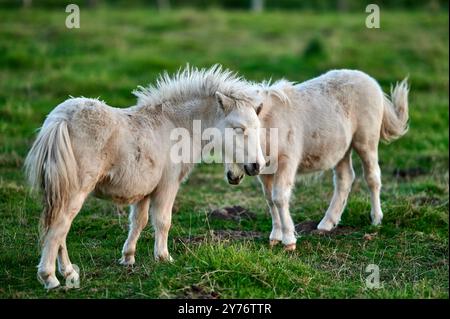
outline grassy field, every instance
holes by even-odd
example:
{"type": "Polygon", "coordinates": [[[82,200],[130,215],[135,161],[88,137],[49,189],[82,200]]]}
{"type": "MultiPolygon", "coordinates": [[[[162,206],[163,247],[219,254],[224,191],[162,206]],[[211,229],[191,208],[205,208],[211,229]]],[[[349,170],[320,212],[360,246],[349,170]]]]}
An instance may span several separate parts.
{"type": "Polygon", "coordinates": [[[449,288],[448,214],[449,210],[448,163],[448,71],[448,13],[382,12],[380,29],[365,29],[363,14],[324,14],[277,12],[254,15],[243,12],[206,11],[200,12],[187,10],[162,13],[137,9],[132,11],[105,9],[81,10],[81,29],[68,30],[64,25],[66,15],[63,8],[58,11],[0,11],[0,298],[199,298],[203,297],[302,298],[448,298],[449,288]],[[39,199],[28,191],[23,174],[23,160],[35,136],[35,131],[54,107],[69,96],[101,97],[110,105],[124,107],[135,104],[135,99],[130,93],[137,85],[152,82],[161,70],[173,71],[188,62],[199,67],[219,62],[253,80],[284,77],[301,82],[332,68],[358,68],[374,76],[387,92],[390,84],[409,75],[412,86],[410,97],[411,119],[409,134],[392,145],[380,145],[380,159],[383,176],[382,206],[385,216],[382,228],[371,227],[369,219],[369,196],[362,177],[359,159],[354,158],[357,177],[340,228],[332,234],[320,235],[305,230],[311,221],[320,221],[332,195],[332,172],[327,172],[318,180],[307,183],[299,181],[291,203],[291,211],[295,222],[302,230],[295,253],[285,253],[281,248],[269,249],[268,240],[271,223],[257,179],[247,177],[240,187],[231,187],[223,180],[223,167],[216,165],[201,165],[195,169],[177,196],[169,244],[175,262],[170,264],[153,262],[153,234],[150,226],[145,229],[138,245],[135,268],[127,270],[117,263],[127,232],[127,216],[110,203],[90,198],[75,221],[67,240],[72,261],[81,268],[81,289],[46,292],[35,278],[39,254],[37,226],[41,208],[39,199]],[[221,220],[208,215],[210,210],[239,204],[256,215],[237,220],[221,220]],[[382,289],[368,289],[365,284],[367,264],[379,265],[382,289]]]}

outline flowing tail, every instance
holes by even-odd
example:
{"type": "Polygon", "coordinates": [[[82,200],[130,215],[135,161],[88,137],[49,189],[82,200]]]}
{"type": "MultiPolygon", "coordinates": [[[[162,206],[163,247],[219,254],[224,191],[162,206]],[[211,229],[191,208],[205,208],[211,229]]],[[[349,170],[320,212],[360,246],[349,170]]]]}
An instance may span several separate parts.
{"type": "Polygon", "coordinates": [[[42,213],[40,226],[41,239],[47,232],[49,227],[64,208],[68,202],[71,191],[78,188],[77,164],[74,155],[69,135],[67,123],[65,119],[54,117],[50,115],[45,122],[25,161],[25,166],[26,172],[29,182],[33,189],[42,191],[44,196],[44,209],[42,213]]]}
{"type": "Polygon", "coordinates": [[[407,77],[401,82],[396,84],[394,88],[391,87],[391,93],[390,100],[387,94],[384,98],[384,110],[380,136],[385,142],[390,142],[399,138],[405,134],[408,130],[408,122],[409,118],[408,111],[408,99],[409,87],[407,81],[407,77]]]}

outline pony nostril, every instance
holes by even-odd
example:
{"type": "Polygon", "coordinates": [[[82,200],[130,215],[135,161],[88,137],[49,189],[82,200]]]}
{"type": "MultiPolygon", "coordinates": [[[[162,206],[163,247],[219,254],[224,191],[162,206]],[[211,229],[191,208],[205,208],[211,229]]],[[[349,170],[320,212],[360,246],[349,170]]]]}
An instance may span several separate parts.
{"type": "Polygon", "coordinates": [[[254,176],[259,174],[260,172],[260,165],[256,163],[250,163],[252,164],[248,164],[244,165],[244,169],[245,173],[249,176],[254,176]]]}
{"type": "Polygon", "coordinates": [[[236,177],[235,178],[231,172],[232,171],[228,171],[227,173],[227,177],[229,184],[236,185],[238,185],[240,183],[244,176],[242,175],[240,175],[236,177]]]}

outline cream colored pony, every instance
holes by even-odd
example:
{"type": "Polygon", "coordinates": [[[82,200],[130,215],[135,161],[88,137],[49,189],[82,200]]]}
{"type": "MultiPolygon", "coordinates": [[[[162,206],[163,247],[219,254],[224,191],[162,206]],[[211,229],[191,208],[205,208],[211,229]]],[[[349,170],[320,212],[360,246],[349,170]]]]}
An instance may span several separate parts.
{"type": "MultiPolygon", "coordinates": [[[[158,260],[170,260],[167,244],[173,203],[181,181],[189,172],[200,155],[199,151],[195,151],[192,163],[179,163],[171,161],[170,150],[174,142],[169,138],[171,130],[182,127],[192,132],[193,120],[201,120],[202,128],[214,127],[222,129],[239,127],[259,130],[260,123],[257,116],[259,102],[253,85],[237,77],[229,71],[223,71],[219,65],[206,70],[186,68],[171,78],[166,74],[159,79],[156,85],[136,92],[138,99],[137,105],[126,109],[113,108],[98,100],[85,98],[72,98],[58,105],[47,117],[26,159],[26,168],[31,185],[42,190],[44,197],[44,210],[42,216],[42,252],[37,276],[47,289],[57,287],[59,282],[55,275],[55,261],[58,260],[59,272],[67,279],[76,280],[79,276],[70,262],[66,245],[66,237],[72,222],[89,194],[108,199],[121,204],[131,204],[130,225],[128,237],[123,247],[121,264],[132,265],[135,261],[136,244],[141,231],[147,224],[149,207],[155,232],[154,256],[158,260]]],[[[264,167],[264,158],[261,150],[258,131],[257,147],[248,149],[251,158],[256,158],[256,162],[242,163],[251,174],[258,174],[258,167],[264,167]],[[257,154],[250,154],[251,149],[255,149],[257,154]]],[[[201,145],[194,145],[196,150],[201,150],[201,145]]]]}
{"type": "MultiPolygon", "coordinates": [[[[380,138],[386,141],[391,141],[400,137],[406,133],[408,126],[408,85],[406,79],[392,90],[390,99],[385,95],[377,82],[365,73],[352,70],[334,70],[311,80],[295,85],[290,82],[282,80],[271,86],[267,84],[261,84],[265,97],[260,117],[262,128],[278,128],[278,145],[267,144],[265,136],[261,136],[262,148],[268,153],[268,149],[274,147],[278,151],[268,160],[276,162],[278,168],[275,173],[259,175],[272,218],[272,231],[270,235],[270,244],[275,245],[281,241],[287,250],[295,250],[296,240],[294,225],[289,212],[289,202],[297,171],[302,174],[326,170],[334,168],[334,195],[322,221],[318,224],[318,229],[328,231],[338,224],[345,206],[354,178],[351,155],[353,148],[362,160],[365,178],[369,188],[371,197],[371,218],[374,225],[380,224],[383,216],[380,203],[381,176],[378,161],[378,146],[380,138]]],[[[243,169],[233,164],[226,165],[228,181],[232,184],[238,184],[243,176],[243,169]]]]}

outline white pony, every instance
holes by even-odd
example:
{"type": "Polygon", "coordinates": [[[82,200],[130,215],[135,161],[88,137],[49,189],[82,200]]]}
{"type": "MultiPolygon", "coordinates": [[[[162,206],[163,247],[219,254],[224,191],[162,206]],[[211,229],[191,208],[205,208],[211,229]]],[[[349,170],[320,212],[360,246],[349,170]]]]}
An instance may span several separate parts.
{"type": "MultiPolygon", "coordinates": [[[[282,242],[287,250],[295,250],[296,240],[294,224],[289,212],[289,202],[297,171],[302,174],[334,168],[334,195],[324,217],[318,225],[319,230],[329,231],[339,223],[343,211],[354,179],[351,155],[353,148],[362,160],[365,178],[369,188],[371,197],[371,218],[374,225],[380,224],[383,216],[380,203],[381,176],[378,161],[378,146],[380,138],[388,142],[398,138],[405,134],[408,128],[408,96],[409,88],[406,79],[392,89],[390,100],[383,92],[376,80],[362,72],[353,70],[334,70],[315,78],[297,85],[284,80],[279,81],[272,85],[265,83],[261,84],[265,96],[260,117],[262,128],[278,128],[278,145],[272,145],[266,141],[265,135],[261,136],[262,147],[267,155],[270,147],[278,150],[268,160],[277,162],[278,170],[273,174],[264,174],[264,169],[259,176],[272,217],[271,246],[282,242]]],[[[230,163],[226,168],[228,181],[232,184],[238,184],[244,175],[242,168],[230,163]]]]}
{"type": "MultiPolygon", "coordinates": [[[[142,230],[147,225],[149,207],[155,232],[154,256],[158,260],[171,260],[167,247],[168,233],[171,223],[172,206],[180,184],[201,154],[197,150],[191,163],[174,163],[170,157],[170,150],[175,141],[169,140],[170,132],[176,128],[184,128],[192,132],[193,120],[201,120],[202,128],[216,127],[223,131],[227,128],[252,128],[258,132],[256,147],[248,147],[249,158],[255,158],[257,162],[243,163],[248,173],[256,174],[265,163],[260,145],[258,112],[260,103],[256,97],[255,86],[217,65],[207,70],[199,70],[188,67],[171,78],[166,73],[158,79],[157,85],[135,92],[138,98],[138,105],[125,109],[113,108],[98,100],[85,98],[71,98],[57,106],[47,117],[26,159],[25,165],[31,186],[42,190],[44,197],[44,210],[42,216],[42,252],[37,276],[47,289],[57,287],[59,282],[55,275],[55,263],[57,258],[60,275],[73,280],[79,278],[69,259],[66,244],[66,237],[72,222],[89,194],[108,199],[121,204],[131,204],[129,235],[123,247],[121,263],[125,265],[133,265],[137,240],[142,230]]],[[[202,145],[194,145],[199,151],[202,145]]],[[[231,150],[230,157],[237,150],[231,150]]]]}

